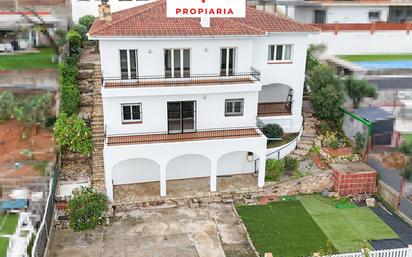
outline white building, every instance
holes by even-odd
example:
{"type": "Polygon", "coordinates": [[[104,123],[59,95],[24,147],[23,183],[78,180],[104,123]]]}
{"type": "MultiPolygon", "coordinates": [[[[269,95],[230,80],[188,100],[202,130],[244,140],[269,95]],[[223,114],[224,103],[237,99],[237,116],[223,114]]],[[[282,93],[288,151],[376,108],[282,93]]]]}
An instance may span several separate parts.
{"type": "Polygon", "coordinates": [[[398,23],[412,20],[412,1],[394,0],[362,0],[358,1],[332,0],[280,0],[278,3],[278,8],[287,16],[299,22],[306,23],[314,23],[318,24],[331,23],[362,23],[385,22],[398,23]]]}
{"type": "Polygon", "coordinates": [[[264,186],[266,150],[266,138],[255,125],[257,116],[265,123],[276,123],[281,125],[286,132],[298,132],[302,125],[302,99],[308,35],[316,32],[315,28],[247,7],[247,18],[214,18],[200,22],[198,18],[166,18],[166,2],[159,1],[109,15],[110,22],[100,19],[96,19],[89,32],[89,38],[99,41],[103,80],[102,95],[106,138],[104,148],[105,186],[109,198],[113,200],[113,186],[127,184],[160,181],[160,195],[166,195],[166,185],[168,180],[202,177],[210,177],[210,191],[216,191],[217,176],[258,172],[258,186],[264,186]]]}
{"type": "MultiPolygon", "coordinates": [[[[78,22],[79,18],[86,15],[91,15],[97,17],[99,14],[99,7],[102,3],[102,0],[71,0],[72,8],[72,18],[74,23],[78,22]]],[[[142,5],[153,1],[151,0],[106,0],[110,6],[112,11],[115,12],[123,10],[142,5]]]]}

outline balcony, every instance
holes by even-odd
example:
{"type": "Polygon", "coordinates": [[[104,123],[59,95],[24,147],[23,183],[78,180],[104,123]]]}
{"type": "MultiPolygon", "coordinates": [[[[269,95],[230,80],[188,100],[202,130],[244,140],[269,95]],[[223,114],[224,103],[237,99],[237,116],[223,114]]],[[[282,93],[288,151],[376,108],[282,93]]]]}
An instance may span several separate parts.
{"type": "Polygon", "coordinates": [[[274,116],[287,115],[291,115],[291,112],[292,102],[260,102],[262,103],[258,103],[258,116],[261,117],[274,116]]]}
{"type": "Polygon", "coordinates": [[[219,74],[192,74],[179,78],[173,78],[169,76],[140,76],[134,79],[111,78],[107,77],[103,78],[103,86],[106,88],[134,88],[157,87],[168,87],[191,86],[210,86],[214,85],[219,86],[219,85],[242,84],[252,84],[260,80],[260,72],[252,67],[251,70],[247,72],[234,73],[227,76],[223,76],[219,74]]]}
{"type": "Polygon", "coordinates": [[[119,135],[106,135],[107,141],[106,141],[108,146],[123,145],[140,144],[163,143],[183,142],[188,141],[198,141],[209,140],[228,139],[239,138],[254,137],[258,137],[262,135],[257,127],[243,127],[241,128],[211,129],[203,130],[198,130],[194,132],[178,133],[157,132],[153,133],[145,133],[129,135],[125,134],[119,135]]]}

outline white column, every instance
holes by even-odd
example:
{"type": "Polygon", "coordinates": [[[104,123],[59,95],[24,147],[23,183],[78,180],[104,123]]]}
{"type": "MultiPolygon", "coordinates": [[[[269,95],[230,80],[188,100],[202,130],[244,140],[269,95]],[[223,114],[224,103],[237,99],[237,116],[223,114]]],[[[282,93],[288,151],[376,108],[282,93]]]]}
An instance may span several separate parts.
{"type": "Polygon", "coordinates": [[[210,190],[211,192],[215,192],[216,191],[217,177],[217,160],[213,159],[211,161],[211,167],[210,184],[210,190]]]}
{"type": "Polygon", "coordinates": [[[29,43],[28,41],[29,45],[29,48],[32,48],[33,44],[32,29],[29,29],[28,33],[29,43]]]}
{"type": "Polygon", "coordinates": [[[113,188],[112,171],[113,167],[109,163],[109,158],[106,158],[106,156],[105,152],[103,152],[104,160],[104,166],[105,180],[105,184],[106,194],[109,200],[113,202],[113,188]]]}
{"type": "Polygon", "coordinates": [[[166,196],[166,164],[161,164],[160,169],[160,195],[162,196],[166,196]]]}
{"type": "Polygon", "coordinates": [[[39,38],[39,32],[40,31],[36,30],[36,45],[34,46],[39,46],[40,45],[39,38]]]}
{"type": "Polygon", "coordinates": [[[265,172],[266,154],[264,153],[262,154],[261,154],[259,159],[258,176],[258,187],[263,187],[265,183],[265,172]]]}

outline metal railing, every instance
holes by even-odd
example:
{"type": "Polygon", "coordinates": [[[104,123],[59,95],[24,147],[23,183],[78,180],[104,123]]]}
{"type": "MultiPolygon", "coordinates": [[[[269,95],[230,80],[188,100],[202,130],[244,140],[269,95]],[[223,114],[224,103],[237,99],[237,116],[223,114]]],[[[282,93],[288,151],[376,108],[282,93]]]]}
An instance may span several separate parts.
{"type": "Polygon", "coordinates": [[[144,76],[140,76],[132,78],[112,77],[103,77],[103,86],[107,88],[126,87],[156,87],[179,86],[186,86],[199,84],[208,85],[214,85],[236,83],[251,83],[256,81],[260,81],[260,73],[257,69],[250,67],[250,72],[244,72],[234,73],[229,75],[213,74],[191,74],[187,76],[181,77],[173,77],[162,75],[144,76]]]}
{"type": "Polygon", "coordinates": [[[191,132],[177,133],[170,133],[166,131],[160,132],[148,132],[128,134],[110,134],[106,136],[106,141],[107,145],[138,144],[163,143],[175,142],[192,141],[196,141],[218,139],[240,138],[245,137],[255,137],[263,135],[255,125],[250,127],[241,127],[225,128],[209,129],[195,130],[191,132]]]}

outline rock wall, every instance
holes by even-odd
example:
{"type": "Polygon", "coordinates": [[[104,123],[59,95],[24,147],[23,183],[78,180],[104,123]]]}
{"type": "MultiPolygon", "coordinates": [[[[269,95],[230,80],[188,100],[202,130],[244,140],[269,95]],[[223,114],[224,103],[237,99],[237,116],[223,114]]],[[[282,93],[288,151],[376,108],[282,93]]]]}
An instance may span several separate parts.
{"type": "Polygon", "coordinates": [[[383,182],[381,181],[379,181],[378,186],[378,192],[387,203],[394,208],[397,209],[399,200],[399,193],[393,189],[383,182]]]}
{"type": "Polygon", "coordinates": [[[272,195],[279,196],[292,195],[305,194],[309,194],[321,192],[324,189],[331,189],[333,184],[333,180],[332,178],[333,174],[331,170],[327,170],[321,172],[309,175],[296,180],[292,180],[277,184],[270,183],[268,186],[274,191],[272,195]]]}

